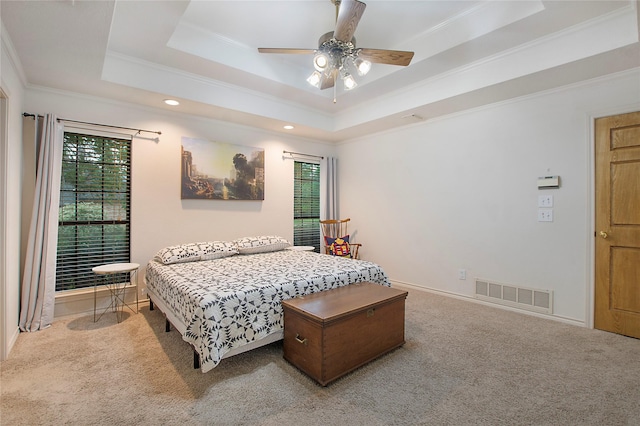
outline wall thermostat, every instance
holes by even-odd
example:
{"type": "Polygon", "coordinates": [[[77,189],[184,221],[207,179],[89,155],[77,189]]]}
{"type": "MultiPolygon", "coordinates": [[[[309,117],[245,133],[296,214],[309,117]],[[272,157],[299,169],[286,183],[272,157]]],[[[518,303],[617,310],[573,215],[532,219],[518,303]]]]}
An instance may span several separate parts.
{"type": "Polygon", "coordinates": [[[559,188],[560,179],[559,176],[546,176],[544,177],[538,177],[537,183],[538,187],[538,189],[544,189],[559,188]]]}

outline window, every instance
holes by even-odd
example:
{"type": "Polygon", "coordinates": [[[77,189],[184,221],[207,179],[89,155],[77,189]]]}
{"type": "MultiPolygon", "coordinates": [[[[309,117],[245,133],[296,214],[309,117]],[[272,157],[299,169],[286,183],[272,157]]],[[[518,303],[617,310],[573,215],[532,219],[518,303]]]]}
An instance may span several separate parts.
{"type": "Polygon", "coordinates": [[[320,229],[319,225],[320,211],[320,164],[301,162],[296,161],[294,164],[294,245],[299,246],[314,246],[316,252],[320,252],[320,229]]]}
{"type": "Polygon", "coordinates": [[[108,263],[129,263],[130,256],[131,140],[127,140],[73,133],[64,133],[57,253],[56,291],[75,289],[93,286],[95,278],[91,268],[108,263]]]}

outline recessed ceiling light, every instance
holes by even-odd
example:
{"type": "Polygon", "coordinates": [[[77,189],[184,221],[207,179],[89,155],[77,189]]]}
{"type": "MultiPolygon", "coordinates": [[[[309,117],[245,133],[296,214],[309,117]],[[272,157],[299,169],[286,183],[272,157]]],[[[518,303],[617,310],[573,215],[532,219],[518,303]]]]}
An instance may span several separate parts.
{"type": "Polygon", "coordinates": [[[165,104],[173,106],[176,106],[180,104],[177,100],[169,99],[165,99],[164,102],[165,104]]]}
{"type": "Polygon", "coordinates": [[[294,129],[294,126],[290,125],[285,125],[284,128],[285,129],[289,130],[294,129]]]}

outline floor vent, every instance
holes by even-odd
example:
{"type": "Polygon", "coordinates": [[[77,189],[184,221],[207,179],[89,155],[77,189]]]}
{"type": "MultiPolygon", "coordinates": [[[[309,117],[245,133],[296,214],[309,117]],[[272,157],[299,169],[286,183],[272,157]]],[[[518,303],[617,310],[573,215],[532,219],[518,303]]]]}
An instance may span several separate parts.
{"type": "Polygon", "coordinates": [[[548,314],[552,314],[553,291],[536,289],[496,283],[486,280],[476,279],[475,286],[475,296],[479,299],[531,311],[548,314]]]}

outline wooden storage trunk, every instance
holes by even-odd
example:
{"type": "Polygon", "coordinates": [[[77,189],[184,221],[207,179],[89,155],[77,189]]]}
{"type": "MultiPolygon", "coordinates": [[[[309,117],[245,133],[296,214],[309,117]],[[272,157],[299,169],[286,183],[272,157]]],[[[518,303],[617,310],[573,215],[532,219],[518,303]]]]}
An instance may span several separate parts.
{"type": "Polygon", "coordinates": [[[404,343],[405,300],[408,292],[367,282],[355,284],[283,301],[282,305],[284,314],[284,358],[324,386],[340,377],[404,343]]]}

